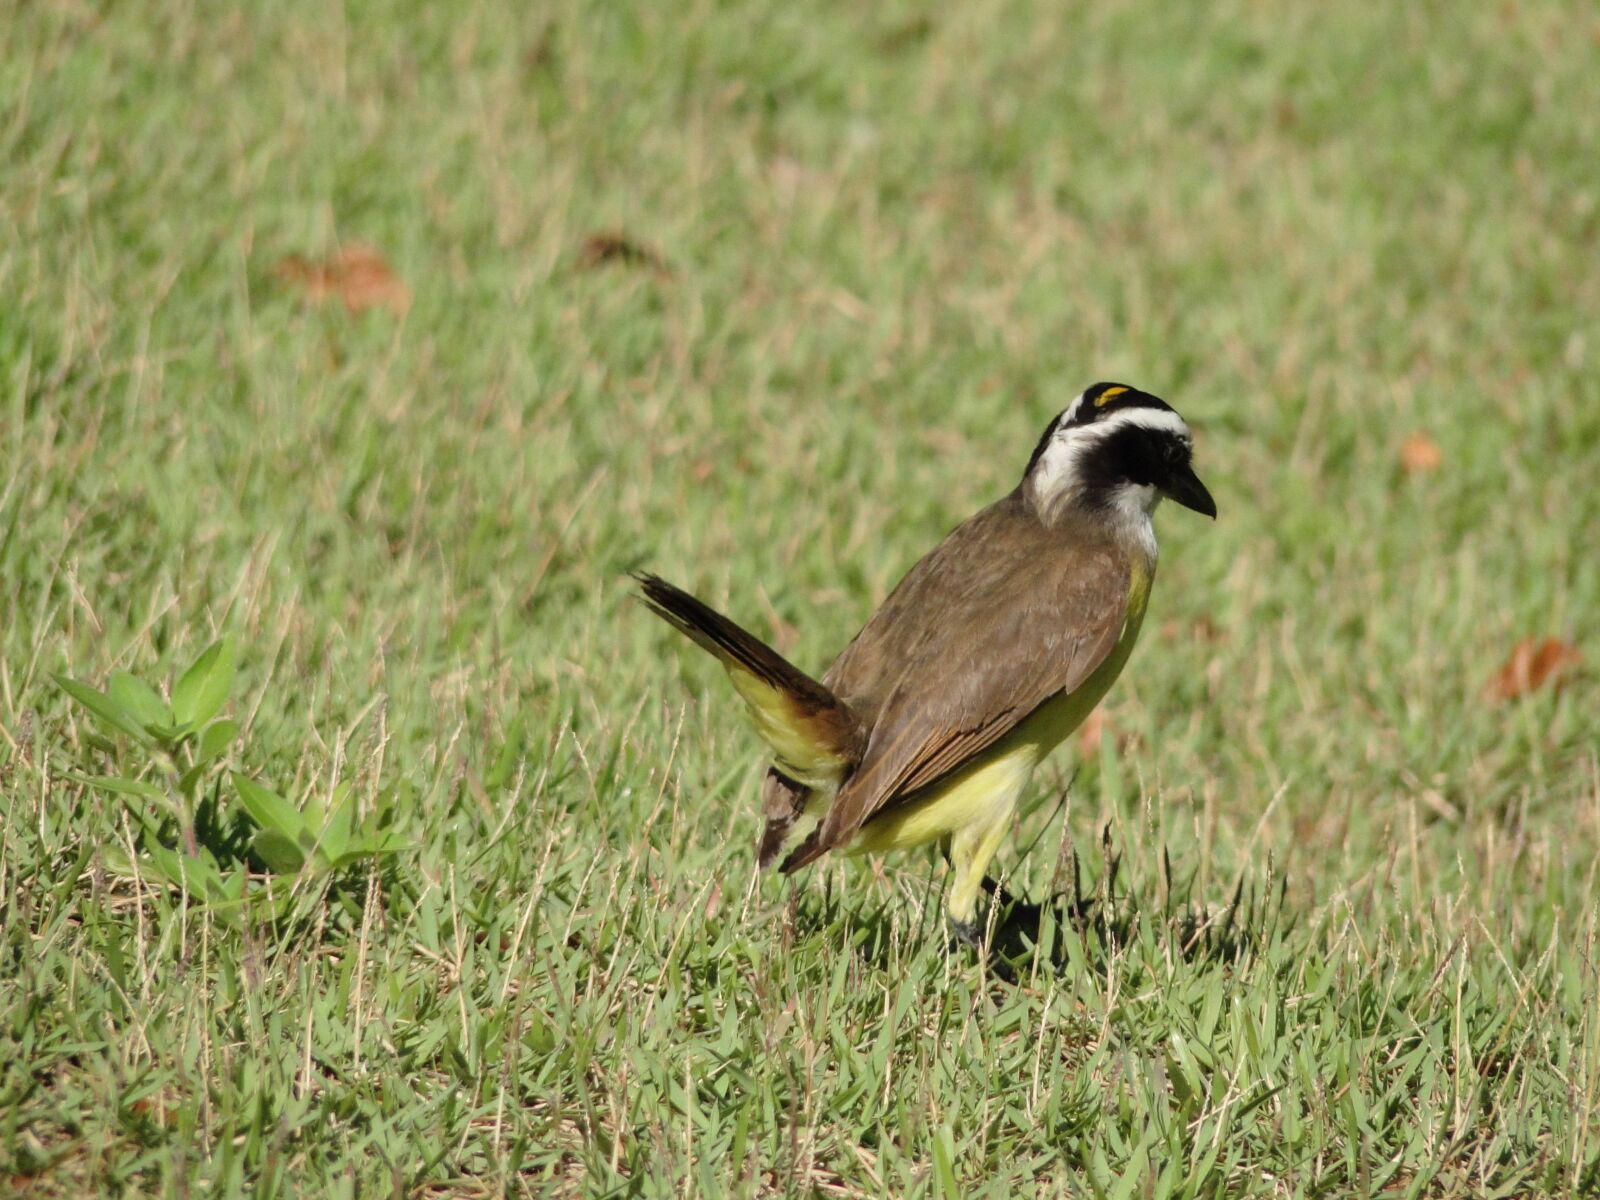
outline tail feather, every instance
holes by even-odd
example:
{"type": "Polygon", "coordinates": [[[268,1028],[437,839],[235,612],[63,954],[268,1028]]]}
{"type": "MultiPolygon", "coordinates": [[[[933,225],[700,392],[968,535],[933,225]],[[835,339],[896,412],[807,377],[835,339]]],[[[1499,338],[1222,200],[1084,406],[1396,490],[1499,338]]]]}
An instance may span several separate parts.
{"type": "Polygon", "coordinates": [[[821,839],[821,826],[815,829],[797,846],[789,853],[779,866],[780,874],[788,875],[806,866],[826,852],[831,847],[821,839]]]}
{"type": "Polygon", "coordinates": [[[653,574],[635,575],[640,585],[645,601],[652,611],[720,659],[731,660],[772,687],[782,688],[820,704],[837,703],[831,692],[784,659],[777,652],[736,624],[689,593],[653,574]]]}
{"type": "Polygon", "coordinates": [[[775,767],[769,769],[761,790],[762,809],[764,817],[763,828],[757,846],[757,862],[760,867],[767,868],[775,863],[794,825],[804,814],[807,802],[813,794],[811,789],[787,777],[775,767]]]}
{"type": "Polygon", "coordinates": [[[751,712],[759,733],[772,749],[783,774],[808,787],[832,786],[859,758],[865,735],[859,721],[842,700],[751,634],[692,595],[652,574],[637,574],[643,598],[652,611],[720,660],[751,712]]]}

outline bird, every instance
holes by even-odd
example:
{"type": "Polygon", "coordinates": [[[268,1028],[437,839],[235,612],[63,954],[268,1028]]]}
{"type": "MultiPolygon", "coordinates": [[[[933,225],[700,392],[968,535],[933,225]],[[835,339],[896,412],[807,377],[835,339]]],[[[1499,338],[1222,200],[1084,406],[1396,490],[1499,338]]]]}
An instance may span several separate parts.
{"type": "Polygon", "coordinates": [[[1081,393],[1045,427],[1015,488],[956,527],[909,570],[819,679],[799,669],[767,644],[693,595],[652,573],[635,573],[646,606],[721,662],[772,757],[761,787],[763,824],[756,850],[757,863],[789,875],[833,850],[854,856],[938,844],[951,868],[944,906],[955,939],[978,946],[977,902],[988,870],[1037,765],[1090,714],[1123,670],[1140,632],[1159,555],[1152,516],[1163,497],[1215,520],[1216,504],[1192,466],[1193,435],[1185,420],[1163,399],[1125,384],[1100,381],[1081,393]]]}

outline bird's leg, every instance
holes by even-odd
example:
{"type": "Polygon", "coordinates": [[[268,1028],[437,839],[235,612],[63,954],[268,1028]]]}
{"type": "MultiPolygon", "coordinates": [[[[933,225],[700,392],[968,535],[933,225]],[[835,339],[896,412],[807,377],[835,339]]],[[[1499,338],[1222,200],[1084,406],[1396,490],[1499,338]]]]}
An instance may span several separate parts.
{"type": "Polygon", "coordinates": [[[951,935],[947,943],[947,951],[953,953],[964,947],[981,952],[983,927],[975,921],[967,922],[951,919],[951,935]]]}
{"type": "Polygon", "coordinates": [[[1008,830],[1011,806],[1006,805],[986,823],[967,827],[954,833],[950,839],[948,855],[952,868],[953,878],[946,906],[948,916],[957,938],[969,944],[976,944],[981,930],[976,918],[976,902],[984,879],[985,871],[1008,830]]]}
{"type": "MultiPolygon", "coordinates": [[[[975,920],[962,921],[950,918],[951,933],[946,943],[946,952],[952,954],[956,953],[965,948],[981,951],[982,926],[975,920]]],[[[952,848],[952,838],[948,834],[936,842],[937,852],[953,870],[955,863],[952,848]]]]}

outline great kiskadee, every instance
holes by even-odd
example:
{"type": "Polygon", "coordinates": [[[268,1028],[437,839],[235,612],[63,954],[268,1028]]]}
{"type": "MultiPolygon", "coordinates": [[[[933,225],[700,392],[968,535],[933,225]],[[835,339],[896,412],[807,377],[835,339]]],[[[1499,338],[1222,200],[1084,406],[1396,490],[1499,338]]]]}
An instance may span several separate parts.
{"type": "Polygon", "coordinates": [[[1099,382],[1082,393],[1045,429],[1015,490],[961,524],[910,570],[818,682],[732,621],[658,576],[638,576],[650,608],[722,662],[774,758],[761,789],[765,823],[757,851],[761,866],[773,864],[801,817],[818,817],[818,824],[781,860],[786,875],[835,848],[853,854],[941,843],[954,871],[945,907],[959,937],[976,940],[975,906],[984,875],[1038,762],[1089,714],[1120,673],[1138,637],[1158,555],[1151,514],[1163,496],[1214,519],[1214,501],[1191,467],[1192,435],[1180,415],[1159,398],[1122,384],[1099,382]]]}

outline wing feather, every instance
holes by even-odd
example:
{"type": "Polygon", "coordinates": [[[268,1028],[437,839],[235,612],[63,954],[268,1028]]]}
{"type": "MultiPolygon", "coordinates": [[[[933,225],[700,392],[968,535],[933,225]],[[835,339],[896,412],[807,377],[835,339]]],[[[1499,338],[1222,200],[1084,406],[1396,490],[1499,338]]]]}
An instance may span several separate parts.
{"type": "Polygon", "coordinates": [[[826,685],[870,713],[871,734],[859,765],[841,787],[821,825],[784,865],[789,870],[850,839],[863,823],[962,766],[1004,737],[1050,698],[1077,690],[1114,650],[1126,622],[1131,566],[1127,553],[1089,528],[1045,529],[1030,512],[1002,501],[957,530],[909,574],[825,677],[826,685]],[[960,580],[959,592],[942,591],[942,581],[960,580]],[[891,619],[886,630],[873,628],[886,613],[891,619]],[[939,613],[937,624],[924,618],[939,613]]]}

